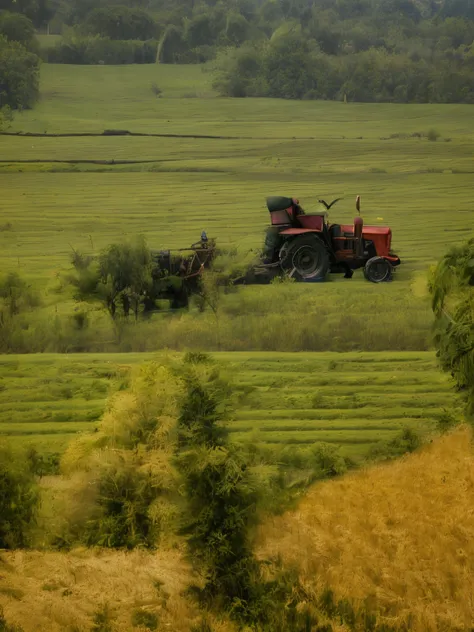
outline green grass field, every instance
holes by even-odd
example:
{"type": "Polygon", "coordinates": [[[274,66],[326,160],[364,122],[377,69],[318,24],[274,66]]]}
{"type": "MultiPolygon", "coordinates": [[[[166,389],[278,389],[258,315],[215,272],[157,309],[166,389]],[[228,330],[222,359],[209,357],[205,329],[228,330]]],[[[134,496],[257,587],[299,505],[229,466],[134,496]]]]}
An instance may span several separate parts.
{"type": "MultiPolygon", "coordinates": [[[[319,353],[217,353],[214,358],[233,375],[234,383],[247,393],[230,424],[234,439],[279,444],[309,444],[322,441],[341,446],[341,454],[357,458],[363,457],[374,443],[390,439],[406,425],[423,433],[434,429],[436,417],[452,404],[455,398],[450,380],[438,370],[433,353],[319,353]]],[[[0,359],[0,437],[9,437],[15,444],[33,444],[43,452],[61,451],[75,433],[93,429],[104,410],[107,396],[123,381],[131,365],[160,357],[156,354],[79,354],[62,356],[52,355],[4,356],[0,359]]]]}
{"type": "MultiPolygon", "coordinates": [[[[257,99],[222,99],[213,94],[210,75],[197,66],[59,66],[44,64],[41,73],[41,101],[35,109],[17,114],[10,131],[45,133],[99,133],[108,128],[143,133],[216,136],[220,138],[104,137],[0,137],[0,270],[16,270],[49,290],[68,265],[72,248],[92,253],[121,238],[145,234],[151,248],[188,247],[204,229],[220,243],[246,249],[260,247],[268,217],[264,197],[277,194],[298,196],[306,210],[316,209],[318,198],[346,197],[330,211],[330,221],[352,222],[355,196],[361,193],[364,222],[391,225],[394,235],[393,247],[404,261],[392,284],[368,285],[359,271],[350,282],[335,276],[329,284],[247,288],[223,299],[220,329],[223,350],[263,349],[263,353],[220,356],[235,364],[236,380],[255,389],[231,426],[237,438],[255,437],[268,443],[327,441],[340,444],[345,453],[361,457],[374,442],[390,437],[405,424],[429,430],[437,413],[452,401],[450,382],[438,371],[433,355],[418,351],[429,346],[431,316],[423,281],[427,268],[441,257],[448,246],[467,240],[474,228],[472,192],[474,121],[471,105],[373,105],[257,99]],[[333,361],[332,354],[272,354],[295,349],[331,351],[351,349],[414,349],[414,353],[341,354],[333,361]],[[89,160],[151,161],[124,165],[100,165],[83,162],[89,160]],[[425,136],[433,128],[441,137],[432,143],[425,136]],[[152,94],[153,82],[163,90],[161,99],[152,94]]],[[[73,433],[95,427],[118,366],[143,361],[149,355],[11,356],[1,358],[0,432],[20,442],[31,441],[48,450],[61,450],[73,433]]],[[[130,349],[219,348],[212,313],[183,315],[163,318],[138,329],[130,349]]],[[[53,292],[46,295],[47,320],[64,311],[64,297],[53,292]]],[[[107,350],[107,329],[90,348],[107,350]]]]}
{"type": "Polygon", "coordinates": [[[237,244],[243,248],[259,246],[268,217],[264,201],[267,194],[297,195],[308,210],[315,208],[318,197],[344,196],[346,200],[331,210],[330,220],[352,222],[355,194],[361,194],[365,222],[393,226],[395,248],[404,260],[403,279],[437,260],[447,246],[465,238],[473,228],[472,191],[474,121],[470,106],[428,105],[373,105],[257,99],[217,99],[210,88],[210,75],[197,66],[125,66],[71,67],[44,64],[42,68],[42,98],[36,109],[17,114],[11,130],[29,132],[98,132],[112,128],[139,132],[231,136],[236,139],[117,137],[80,137],[76,138],[0,137],[0,174],[2,193],[0,204],[0,266],[45,279],[67,265],[71,248],[97,249],[125,235],[145,233],[152,247],[188,246],[205,229],[222,244],[237,244]],[[153,163],[111,166],[47,162],[53,160],[113,160],[151,160],[153,163]],[[407,135],[436,128],[442,136],[436,143],[407,135]],[[153,81],[163,89],[163,98],[156,98],[150,88],[153,81]],[[18,164],[18,160],[39,160],[33,164],[18,164]]]}

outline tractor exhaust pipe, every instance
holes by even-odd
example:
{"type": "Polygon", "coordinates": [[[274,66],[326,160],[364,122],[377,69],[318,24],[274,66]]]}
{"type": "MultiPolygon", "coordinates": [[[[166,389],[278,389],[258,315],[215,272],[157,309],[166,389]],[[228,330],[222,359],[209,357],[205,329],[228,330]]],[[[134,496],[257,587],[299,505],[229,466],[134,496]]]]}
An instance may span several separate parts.
{"type": "Polygon", "coordinates": [[[359,214],[354,220],[354,231],[355,245],[354,243],[355,251],[355,256],[362,259],[364,252],[364,246],[362,234],[363,232],[363,220],[360,214],[360,196],[357,196],[356,201],[356,209],[359,214]]]}

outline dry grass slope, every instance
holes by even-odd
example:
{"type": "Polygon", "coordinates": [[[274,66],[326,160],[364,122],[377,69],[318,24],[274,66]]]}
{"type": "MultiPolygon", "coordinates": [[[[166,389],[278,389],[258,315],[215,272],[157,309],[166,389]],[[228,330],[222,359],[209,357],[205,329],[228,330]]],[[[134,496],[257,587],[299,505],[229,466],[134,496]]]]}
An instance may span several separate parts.
{"type": "Polygon", "coordinates": [[[89,550],[78,550],[68,554],[58,553],[26,552],[2,553],[0,559],[0,606],[3,606],[6,620],[21,626],[25,632],[57,632],[91,630],[93,615],[107,603],[114,621],[114,630],[121,631],[134,629],[131,622],[134,611],[154,613],[159,622],[158,630],[188,631],[197,620],[197,613],[180,593],[185,588],[190,577],[190,571],[177,552],[160,552],[153,555],[136,551],[131,553],[117,552],[93,552],[89,550]]]}
{"type": "MultiPolygon", "coordinates": [[[[408,623],[414,632],[451,632],[471,629],[474,621],[474,531],[472,518],[474,502],[474,458],[471,429],[461,428],[435,442],[420,452],[386,466],[374,467],[340,479],[315,486],[296,510],[261,526],[257,551],[262,558],[280,555],[284,563],[299,566],[303,584],[317,597],[329,585],[338,599],[346,598],[357,603],[369,599],[376,604],[385,622],[392,626],[408,623]]],[[[191,571],[177,550],[156,553],[77,550],[68,553],[30,551],[0,553],[0,605],[4,608],[7,621],[21,625],[26,632],[89,631],[93,615],[108,602],[113,617],[116,632],[135,629],[132,624],[133,613],[138,611],[156,614],[158,631],[188,632],[198,620],[198,613],[181,593],[192,579],[191,571]]],[[[215,632],[231,632],[232,626],[224,620],[213,626],[215,632]]],[[[342,626],[335,625],[333,630],[345,630],[342,626]]]]}
{"type": "Polygon", "coordinates": [[[263,556],[281,555],[286,564],[297,564],[301,569],[302,581],[318,594],[328,585],[334,590],[337,598],[360,600],[374,597],[387,623],[392,625],[412,621],[410,631],[435,632],[472,629],[474,621],[474,459],[471,430],[461,429],[441,439],[422,451],[390,465],[368,469],[336,481],[315,486],[296,510],[262,527],[259,553],[263,556]]]}

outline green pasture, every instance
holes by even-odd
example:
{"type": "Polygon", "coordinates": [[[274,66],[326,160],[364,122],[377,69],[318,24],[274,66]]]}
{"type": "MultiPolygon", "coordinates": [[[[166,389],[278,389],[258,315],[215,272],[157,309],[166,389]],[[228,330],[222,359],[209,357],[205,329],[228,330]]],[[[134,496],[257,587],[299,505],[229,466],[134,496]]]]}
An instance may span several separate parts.
{"type": "Polygon", "coordinates": [[[12,131],[60,133],[100,132],[113,128],[145,133],[230,136],[235,138],[86,137],[54,138],[0,136],[0,269],[12,269],[45,280],[67,266],[71,248],[94,251],[122,237],[145,233],[151,247],[185,247],[197,239],[204,228],[222,244],[250,248],[260,246],[268,217],[264,201],[267,195],[285,194],[298,196],[307,210],[316,209],[318,198],[346,197],[330,214],[331,221],[352,222],[355,196],[361,194],[365,222],[390,225],[394,232],[394,248],[404,260],[399,279],[407,281],[413,271],[422,270],[438,259],[448,245],[464,240],[473,230],[472,177],[474,170],[474,120],[470,105],[401,105],[216,98],[210,86],[211,75],[198,66],[72,66],[43,64],[40,102],[33,110],[16,114],[12,131]],[[80,162],[90,160],[152,161],[125,165],[97,165],[80,162]],[[441,136],[435,143],[412,134],[425,134],[434,127],[441,136]],[[164,91],[158,99],[151,90],[153,82],[164,91]],[[40,161],[21,165],[20,160],[40,161]]]}
{"type": "MultiPolygon", "coordinates": [[[[264,442],[270,444],[310,444],[322,441],[341,446],[341,453],[361,459],[376,442],[390,439],[407,426],[424,433],[433,429],[438,416],[455,401],[451,380],[438,371],[434,354],[428,352],[368,353],[236,353],[215,353],[216,360],[228,371],[242,396],[234,418],[229,422],[234,440],[264,442]]],[[[76,433],[94,429],[105,407],[107,397],[123,384],[132,365],[149,360],[162,358],[160,354],[97,354],[6,356],[0,357],[0,435],[18,445],[34,445],[44,452],[61,451],[76,433]]]]}

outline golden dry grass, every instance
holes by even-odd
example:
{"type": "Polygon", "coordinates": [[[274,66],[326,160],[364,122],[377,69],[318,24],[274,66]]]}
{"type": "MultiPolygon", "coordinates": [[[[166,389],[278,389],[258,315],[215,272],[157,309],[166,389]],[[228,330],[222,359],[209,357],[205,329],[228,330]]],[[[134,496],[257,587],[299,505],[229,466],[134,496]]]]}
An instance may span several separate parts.
{"type": "Polygon", "coordinates": [[[474,622],[474,459],[471,430],[463,428],[435,442],[420,452],[394,463],[357,472],[339,480],[317,485],[308,494],[295,512],[290,512],[264,525],[259,532],[259,554],[263,556],[281,555],[284,564],[295,564],[301,569],[301,578],[311,591],[319,594],[327,585],[334,590],[336,598],[346,598],[357,601],[374,597],[387,623],[397,626],[412,619],[411,631],[435,632],[472,629],[474,622]]]}
{"type": "Polygon", "coordinates": [[[93,551],[82,548],[69,553],[22,551],[8,553],[2,552],[0,558],[0,602],[7,621],[21,625],[25,632],[64,632],[68,630],[91,630],[93,614],[107,602],[116,618],[114,630],[132,630],[131,617],[134,610],[141,609],[157,614],[159,623],[159,630],[187,631],[199,620],[196,611],[181,593],[191,578],[190,570],[177,551],[166,551],[153,554],[142,552],[93,551]]]}

